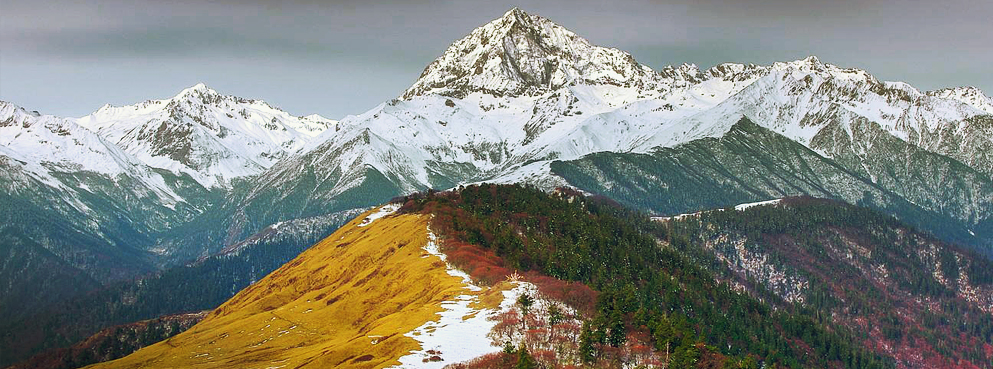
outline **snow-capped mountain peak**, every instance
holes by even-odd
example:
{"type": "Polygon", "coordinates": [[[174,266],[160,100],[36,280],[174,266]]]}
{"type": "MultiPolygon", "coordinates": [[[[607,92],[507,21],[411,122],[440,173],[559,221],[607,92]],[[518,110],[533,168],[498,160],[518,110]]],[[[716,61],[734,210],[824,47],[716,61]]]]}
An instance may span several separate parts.
{"type": "Polygon", "coordinates": [[[180,96],[196,94],[211,94],[216,95],[217,93],[216,91],[210,88],[203,82],[200,82],[192,86],[181,91],[177,96],[180,96]]]}
{"type": "Polygon", "coordinates": [[[444,54],[428,65],[417,82],[402,95],[404,99],[430,94],[437,94],[460,98],[476,92],[499,96],[539,95],[572,84],[602,84],[656,88],[658,76],[651,68],[637,63],[630,54],[616,49],[595,46],[567,29],[539,16],[529,14],[515,7],[499,18],[474,30],[467,36],[453,43],[444,54]]]}
{"type": "Polygon", "coordinates": [[[945,88],[927,92],[929,96],[955,100],[966,104],[976,108],[989,114],[993,114],[993,98],[987,95],[981,90],[975,87],[966,86],[964,87],[945,88]]]}
{"type": "Polygon", "coordinates": [[[20,192],[19,186],[30,186],[29,178],[65,191],[80,191],[80,185],[72,184],[73,180],[66,177],[65,173],[88,173],[92,176],[104,176],[114,181],[129,177],[129,185],[136,191],[142,190],[157,195],[164,205],[171,206],[180,199],[165,183],[163,179],[138,160],[102,137],[79,125],[72,119],[30,112],[12,103],[0,101],[0,163],[8,173],[0,177],[9,183],[3,184],[14,192],[20,192]],[[3,160],[3,156],[15,161],[3,160]]]}
{"type": "MultiPolygon", "coordinates": [[[[419,79],[400,98],[383,103],[365,113],[344,118],[339,131],[327,132],[310,144],[299,160],[285,161],[275,179],[313,171],[335,174],[321,178],[332,191],[310,198],[330,197],[367,179],[366,171],[378,172],[403,191],[478,181],[512,182],[530,178],[549,179],[548,164],[551,160],[572,160],[594,152],[649,152],[702,138],[723,136],[742,116],[830,157],[842,154],[841,143],[862,140],[848,146],[870,146],[869,138],[852,136],[852,126],[869,121],[900,139],[934,150],[938,125],[966,119],[980,112],[948,99],[922,99],[921,92],[906,84],[880,81],[863,70],[825,63],[815,56],[767,65],[724,63],[702,71],[693,63],[666,67],[656,72],[620,50],[597,46],[551,21],[515,8],[456,41],[426,68],[419,79]],[[850,136],[849,141],[826,139],[839,130],[850,136]]],[[[278,179],[259,188],[296,188],[288,180],[278,179]]]]}
{"type": "Polygon", "coordinates": [[[786,72],[799,75],[814,74],[833,79],[860,83],[879,84],[880,82],[867,72],[857,68],[843,68],[836,65],[821,62],[816,56],[809,56],[805,58],[789,62],[777,62],[772,65],[771,69],[774,71],[786,72]]]}
{"type": "Polygon", "coordinates": [[[288,155],[297,152],[311,139],[337,123],[319,116],[304,118],[293,116],[260,100],[252,100],[221,94],[201,82],[168,99],[147,101],[129,106],[105,106],[92,114],[78,119],[79,124],[101,135],[152,167],[188,174],[207,187],[223,185],[233,178],[257,174],[288,155]]]}
{"type": "Polygon", "coordinates": [[[225,96],[219,93],[215,90],[202,83],[198,83],[195,85],[184,89],[176,95],[168,100],[172,102],[185,101],[192,103],[203,104],[209,104],[216,103],[223,99],[238,100],[244,100],[231,96],[225,96]]]}
{"type": "MultiPolygon", "coordinates": [[[[4,148],[3,154],[25,163],[41,164],[67,171],[84,170],[103,174],[116,175],[134,165],[129,158],[114,146],[91,132],[79,126],[70,119],[30,112],[15,104],[0,100],[0,143],[4,148]]],[[[47,172],[46,169],[37,172],[47,172]]]]}

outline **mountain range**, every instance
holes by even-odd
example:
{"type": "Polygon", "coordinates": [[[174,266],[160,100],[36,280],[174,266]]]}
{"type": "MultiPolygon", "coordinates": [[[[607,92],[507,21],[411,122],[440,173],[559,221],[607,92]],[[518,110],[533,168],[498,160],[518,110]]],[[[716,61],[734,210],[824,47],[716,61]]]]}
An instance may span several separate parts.
{"type": "Polygon", "coordinates": [[[0,217],[0,271],[0,312],[14,321],[25,313],[109,284],[190,263],[248,244],[260,231],[340,212],[352,213],[416,191],[451,188],[472,183],[525,183],[546,190],[568,185],[656,215],[672,215],[790,196],[807,195],[835,199],[880,210],[939,237],[993,256],[993,99],[971,86],[921,91],[903,82],[879,81],[866,71],[827,64],[814,57],[768,65],[723,63],[704,70],[689,64],[653,70],[623,51],[595,45],[547,19],[515,8],[457,41],[427,67],[407,91],[363,113],[334,120],[312,115],[299,118],[261,101],[227,96],[198,83],[171,98],[118,107],[107,106],[79,119],[33,113],[10,102],[0,102],[0,203],[6,211],[0,217]]]}

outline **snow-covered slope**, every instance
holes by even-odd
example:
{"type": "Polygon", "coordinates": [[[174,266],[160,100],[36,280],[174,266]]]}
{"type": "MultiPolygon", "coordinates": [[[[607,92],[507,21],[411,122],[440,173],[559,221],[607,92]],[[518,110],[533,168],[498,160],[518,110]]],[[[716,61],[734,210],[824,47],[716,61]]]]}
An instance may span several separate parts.
{"type": "Polygon", "coordinates": [[[57,189],[74,193],[87,190],[86,184],[68,183],[56,178],[56,174],[87,172],[105,177],[112,181],[130,179],[135,192],[157,197],[164,205],[171,206],[182,199],[169,187],[161,176],[113,144],[69,119],[29,112],[11,103],[0,101],[0,155],[10,158],[7,163],[21,168],[20,172],[27,176],[19,179],[12,177],[12,171],[3,183],[12,193],[31,191],[34,184],[29,179],[35,180],[57,189]]]}
{"type": "Polygon", "coordinates": [[[970,160],[991,142],[981,123],[969,123],[971,118],[989,114],[984,109],[990,98],[973,89],[956,89],[925,94],[904,83],[879,81],[865,71],[826,64],[813,57],[765,66],[724,63],[703,71],[690,64],[653,71],[619,50],[595,46],[559,25],[516,8],[452,44],[400,98],[386,102],[365,113],[343,119],[337,128],[315,139],[301,155],[279,164],[259,188],[297,188],[293,173],[316,172],[317,182],[310,190],[332,196],[360,184],[367,170],[377,171],[403,191],[481,181],[516,181],[526,177],[535,182],[556,183],[537,162],[574,159],[595,152],[649,152],[658,146],[669,147],[701,138],[722,136],[741,115],[832,158],[872,146],[855,138],[826,140],[823,135],[865,120],[894,136],[931,151],[951,156],[990,174],[993,170],[988,161],[970,160]],[[963,142],[971,149],[956,150],[948,146],[948,141],[963,142]]]}
{"type": "Polygon", "coordinates": [[[896,168],[894,158],[918,148],[952,158],[989,177],[993,171],[993,117],[985,109],[990,99],[976,89],[954,89],[923,93],[906,83],[880,81],[865,71],[823,63],[815,57],[763,66],[728,63],[702,70],[691,64],[654,71],[619,50],[596,46],[551,21],[515,8],[457,41],[427,67],[416,82],[400,96],[361,114],[347,117],[306,145],[300,154],[274,164],[234,206],[231,234],[250,232],[250,228],[298,216],[308,216],[375,204],[396,195],[429,188],[448,188],[474,182],[529,183],[548,188],[568,183],[550,172],[551,161],[577,159],[596,152],[647,153],[704,138],[724,136],[742,116],[845,165],[845,169],[872,180],[930,210],[945,212],[937,195],[916,191],[930,183],[908,183],[894,172],[913,172],[915,168],[896,168]],[[910,145],[878,146],[891,138],[910,145]]]}
{"type": "MultiPolygon", "coordinates": [[[[367,111],[335,122],[318,116],[295,117],[260,101],[224,96],[200,84],[170,98],[121,107],[108,106],[77,120],[35,115],[7,105],[0,106],[0,158],[2,187],[26,189],[31,182],[59,190],[36,194],[35,199],[58,198],[80,213],[61,216],[96,227],[98,218],[85,216],[87,193],[113,200],[103,215],[119,214],[118,208],[132,208],[118,224],[140,224],[135,234],[155,237],[144,250],[177,259],[213,254],[277,222],[376,205],[394,196],[428,188],[448,188],[472,182],[526,182],[548,188],[570,183],[551,173],[552,162],[579,159],[598,152],[650,153],[703,139],[725,137],[741,117],[801,144],[817,155],[843,167],[840,171],[872,190],[981,229],[990,212],[985,179],[993,175],[993,100],[975,88],[955,88],[923,92],[905,83],[880,81],[865,71],[823,63],[814,57],[764,66],[727,63],[704,70],[690,64],[653,70],[619,50],[596,46],[551,21],[515,8],[452,44],[404,93],[367,111]],[[938,184],[955,182],[965,189],[943,193],[933,190],[938,184]],[[166,236],[149,232],[183,222],[166,236]],[[73,175],[65,173],[98,173],[99,180],[73,175]],[[120,183],[136,183],[136,192],[122,190],[120,183]],[[232,179],[251,176],[250,180],[233,185],[232,179]],[[179,208],[174,215],[161,208],[179,208]]],[[[782,162],[797,162],[795,154],[783,154],[782,162]]]]}
{"type": "Polygon", "coordinates": [[[174,260],[184,261],[204,249],[217,250],[225,245],[214,245],[207,239],[182,233],[185,226],[208,210],[212,211],[234,190],[225,186],[232,178],[260,172],[280,158],[294,152],[334,122],[317,116],[296,118],[259,102],[221,96],[199,84],[174,98],[118,108],[106,107],[83,119],[63,118],[31,112],[5,101],[0,103],[0,209],[0,259],[9,261],[0,266],[0,273],[10,280],[0,300],[0,314],[11,315],[81,293],[101,284],[145,274],[174,260]],[[195,247],[162,248],[159,243],[182,237],[196,238],[195,247]],[[76,280],[57,280],[49,285],[31,285],[32,281],[48,281],[67,274],[76,280]],[[57,264],[58,272],[48,269],[57,264]]]}
{"type": "MultiPolygon", "coordinates": [[[[949,89],[944,92],[924,94],[904,83],[879,81],[865,71],[842,68],[810,58],[787,63],[776,63],[770,67],[751,67],[725,77],[729,78],[752,79],[758,72],[760,76],[738,92],[679,123],[692,129],[688,137],[697,138],[725,130],[718,122],[731,122],[743,115],[763,126],[803,144],[829,157],[864,154],[873,143],[860,139],[858,130],[870,127],[881,130],[899,139],[929,151],[952,157],[988,175],[993,174],[993,164],[983,157],[984,148],[993,147],[993,133],[983,117],[990,117],[982,102],[990,99],[975,89],[949,89]],[[947,91],[970,91],[956,94],[947,91]]],[[[671,139],[671,135],[662,132],[639,150],[650,149],[652,145],[671,139]]]]}
{"type": "Polygon", "coordinates": [[[956,87],[954,88],[945,88],[927,92],[928,96],[940,98],[956,100],[972,106],[989,114],[993,114],[993,99],[985,95],[980,89],[973,87],[956,87]]]}
{"type": "Polygon", "coordinates": [[[457,41],[425,69],[420,78],[399,97],[337,123],[317,116],[295,117],[259,101],[224,96],[200,84],[166,100],[152,100],[132,106],[104,108],[77,121],[149,166],[191,177],[205,188],[224,187],[234,178],[262,174],[230,198],[219,216],[227,219],[223,239],[236,241],[274,222],[375,205],[392,196],[428,188],[447,188],[470,182],[526,182],[548,187],[567,184],[549,170],[551,161],[577,159],[596,152],[646,153],[699,139],[724,136],[741,116],[844,164],[847,169],[872,180],[893,181],[891,161],[881,163],[877,156],[890,154],[876,146],[880,133],[934,153],[950,157],[986,175],[993,173],[993,119],[989,113],[990,98],[973,88],[956,88],[923,93],[905,83],[880,81],[865,71],[826,64],[813,57],[765,66],[727,63],[702,70],[691,64],[654,71],[620,50],[596,46],[551,21],[515,8],[457,41]]]}
{"type": "Polygon", "coordinates": [[[515,8],[456,42],[440,57],[426,68],[420,79],[399,98],[386,102],[363,114],[344,118],[336,128],[317,138],[302,155],[278,164],[258,189],[297,188],[293,173],[322,172],[312,190],[331,196],[361,183],[367,170],[379,172],[403,191],[451,186],[460,182],[488,179],[508,172],[530,161],[577,158],[587,153],[608,150],[630,150],[658,131],[647,119],[631,121],[627,113],[619,109],[633,102],[656,99],[673,88],[689,86],[703,76],[696,67],[687,65],[658,72],[638,63],[628,54],[618,50],[595,46],[559,25],[515,8]]]}
{"type": "Polygon", "coordinates": [[[595,46],[568,30],[544,18],[513,8],[500,18],[474,30],[467,36],[451,45],[444,54],[426,67],[418,81],[403,94],[404,98],[434,94],[462,98],[476,91],[497,96],[540,95],[568,85],[581,84],[609,85],[640,90],[644,92],[663,90],[671,81],[650,68],[636,62],[631,55],[620,50],[595,46]]]}
{"type": "Polygon", "coordinates": [[[0,265],[0,273],[8,278],[0,304],[0,315],[22,314],[110,281],[134,277],[154,270],[150,255],[144,247],[150,244],[150,234],[189,220],[201,211],[202,201],[187,198],[198,191],[180,179],[149,167],[105,139],[67,119],[27,111],[11,103],[0,102],[0,209],[0,259],[8,261],[0,265]],[[73,278],[33,285],[34,281],[44,281],[67,275],[73,278]]]}
{"type": "Polygon", "coordinates": [[[234,178],[258,174],[279,160],[298,151],[313,137],[334,126],[336,122],[319,116],[295,117],[262,101],[222,95],[202,84],[198,84],[169,99],[147,101],[134,105],[118,107],[105,106],[92,114],[78,119],[79,124],[96,132],[150,166],[189,175],[206,187],[223,186],[234,178]]]}

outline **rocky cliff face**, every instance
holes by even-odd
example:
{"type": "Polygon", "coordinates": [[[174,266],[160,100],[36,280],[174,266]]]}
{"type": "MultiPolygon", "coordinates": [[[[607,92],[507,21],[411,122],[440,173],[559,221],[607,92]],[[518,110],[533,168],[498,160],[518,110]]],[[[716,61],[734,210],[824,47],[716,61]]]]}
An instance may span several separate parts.
{"type": "MultiPolygon", "coordinates": [[[[433,94],[463,99],[474,92],[499,96],[537,96],[570,85],[608,85],[633,88],[656,95],[674,82],[674,78],[668,78],[639,63],[628,53],[615,49],[595,46],[574,33],[540,16],[529,14],[516,7],[500,18],[474,30],[467,36],[451,45],[444,54],[427,66],[416,83],[403,93],[403,99],[433,94]]],[[[674,75],[670,77],[693,78],[688,75],[674,75]]]]}

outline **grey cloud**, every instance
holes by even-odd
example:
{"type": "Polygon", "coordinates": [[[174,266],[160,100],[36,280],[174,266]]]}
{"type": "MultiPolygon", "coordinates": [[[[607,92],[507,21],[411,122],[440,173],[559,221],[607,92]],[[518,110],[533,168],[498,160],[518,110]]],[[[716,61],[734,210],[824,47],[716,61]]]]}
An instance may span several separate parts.
{"type": "Polygon", "coordinates": [[[96,30],[77,32],[71,37],[61,37],[56,33],[37,33],[19,39],[17,46],[36,55],[49,55],[70,58],[95,59],[114,58],[154,58],[173,57],[180,59],[195,55],[215,56],[222,55],[236,56],[250,54],[284,55],[288,57],[323,58],[340,56],[341,49],[314,41],[289,38],[282,38],[259,36],[238,33],[222,27],[203,27],[195,29],[160,27],[106,30],[96,30]]]}

